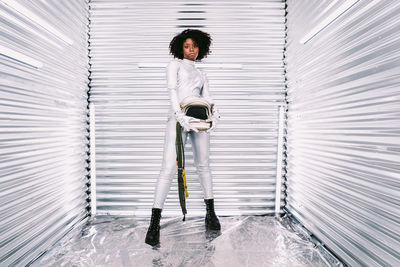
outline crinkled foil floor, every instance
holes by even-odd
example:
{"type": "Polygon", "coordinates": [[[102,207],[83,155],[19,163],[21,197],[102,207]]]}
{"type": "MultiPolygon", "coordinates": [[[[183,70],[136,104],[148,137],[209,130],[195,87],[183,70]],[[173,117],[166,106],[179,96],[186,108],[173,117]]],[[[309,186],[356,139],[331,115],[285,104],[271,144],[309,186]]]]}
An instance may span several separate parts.
{"type": "Polygon", "coordinates": [[[160,246],[152,247],[144,243],[145,238],[150,218],[98,216],[88,222],[80,231],[73,230],[30,266],[196,266],[303,266],[344,266],[321,247],[313,244],[308,236],[286,216],[279,218],[268,216],[249,216],[219,217],[222,227],[221,231],[205,231],[204,217],[192,217],[188,216],[183,223],[182,217],[169,217],[161,219],[161,229],[160,246]]]}

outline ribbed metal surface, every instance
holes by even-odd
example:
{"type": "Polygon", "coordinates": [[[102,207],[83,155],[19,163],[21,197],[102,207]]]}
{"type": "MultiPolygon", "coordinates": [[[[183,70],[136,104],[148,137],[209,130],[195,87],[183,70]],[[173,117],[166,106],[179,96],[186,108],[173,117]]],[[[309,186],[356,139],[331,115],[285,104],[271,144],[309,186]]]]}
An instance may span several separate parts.
{"type": "Polygon", "coordinates": [[[88,124],[87,120],[88,58],[87,44],[88,1],[14,1],[2,0],[0,6],[0,178],[0,266],[24,266],[41,254],[69,231],[72,227],[80,225],[85,222],[87,201],[87,164],[88,124]]]}
{"type": "MultiPolygon", "coordinates": [[[[168,45],[173,36],[187,28],[200,28],[210,33],[214,40],[212,54],[196,66],[207,71],[211,92],[223,118],[211,138],[211,167],[218,215],[253,214],[273,213],[274,209],[279,107],[284,101],[285,96],[283,63],[282,59],[285,33],[284,16],[284,3],[280,1],[113,1],[103,1],[93,0],[91,4],[90,54],[91,58],[91,86],[90,101],[96,105],[96,141],[97,207],[99,214],[124,214],[147,215],[151,212],[155,185],[161,166],[164,137],[169,102],[166,81],[165,67],[172,58],[169,54],[168,45]]],[[[186,157],[189,196],[188,201],[188,215],[205,214],[203,197],[194,166],[189,142],[187,146],[186,157]]],[[[163,215],[181,215],[178,199],[176,179],[175,178],[164,207],[163,215]]]]}
{"type": "Polygon", "coordinates": [[[303,45],[299,41],[315,26],[342,5],[346,1],[300,1],[288,0],[288,42],[286,54],[289,108],[287,130],[287,208],[292,213],[328,247],[351,266],[400,266],[400,176],[400,87],[400,1],[377,1],[367,0],[359,1],[345,13],[303,45]]]}

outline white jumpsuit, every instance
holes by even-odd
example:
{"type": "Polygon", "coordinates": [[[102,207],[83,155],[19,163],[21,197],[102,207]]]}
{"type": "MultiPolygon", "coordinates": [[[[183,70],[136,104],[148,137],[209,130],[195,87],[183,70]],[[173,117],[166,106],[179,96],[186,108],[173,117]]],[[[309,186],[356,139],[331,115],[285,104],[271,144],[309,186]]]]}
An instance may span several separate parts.
{"type": "MultiPolygon", "coordinates": [[[[162,209],[166,198],[169,191],[172,179],[176,177],[177,170],[176,159],[176,149],[175,145],[176,135],[176,125],[177,121],[173,113],[181,109],[179,103],[187,96],[204,96],[209,102],[213,102],[209,92],[207,75],[197,68],[194,61],[185,59],[172,59],[168,65],[166,70],[167,78],[167,82],[171,106],[169,113],[165,136],[162,168],[159,175],[155,191],[153,207],[162,209]]],[[[209,133],[202,131],[197,132],[191,131],[190,132],[182,131],[182,138],[185,145],[188,134],[191,141],[194,157],[194,161],[201,185],[203,191],[204,199],[213,199],[212,178],[209,166],[209,133]]]]}

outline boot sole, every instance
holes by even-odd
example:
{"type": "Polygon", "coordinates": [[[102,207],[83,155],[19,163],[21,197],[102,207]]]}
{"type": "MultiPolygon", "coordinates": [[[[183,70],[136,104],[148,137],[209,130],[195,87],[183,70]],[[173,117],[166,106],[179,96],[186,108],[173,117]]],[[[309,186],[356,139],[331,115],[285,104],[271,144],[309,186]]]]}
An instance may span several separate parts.
{"type": "Polygon", "coordinates": [[[221,227],[220,226],[216,228],[213,228],[209,226],[210,225],[206,223],[205,225],[208,230],[221,230],[221,227]]]}
{"type": "Polygon", "coordinates": [[[149,245],[154,246],[158,244],[159,244],[159,240],[158,242],[152,242],[146,239],[145,242],[145,243],[149,245]]]}

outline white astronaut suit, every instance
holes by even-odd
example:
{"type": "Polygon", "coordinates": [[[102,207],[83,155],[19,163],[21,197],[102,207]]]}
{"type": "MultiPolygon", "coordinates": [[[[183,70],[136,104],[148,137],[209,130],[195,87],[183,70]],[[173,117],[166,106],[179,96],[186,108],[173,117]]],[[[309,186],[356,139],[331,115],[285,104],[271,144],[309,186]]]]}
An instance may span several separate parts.
{"type": "Polygon", "coordinates": [[[204,199],[213,199],[212,177],[209,166],[209,143],[210,145],[209,133],[215,126],[215,124],[219,118],[219,112],[213,108],[212,127],[208,132],[204,131],[192,132],[188,123],[190,117],[185,116],[180,107],[179,103],[187,96],[201,96],[213,103],[209,90],[208,81],[206,74],[197,68],[194,61],[185,58],[183,59],[174,59],[169,62],[166,70],[167,78],[167,82],[171,106],[169,113],[165,136],[162,168],[160,172],[155,190],[153,208],[163,209],[165,200],[170,189],[171,182],[177,172],[176,157],[176,148],[175,144],[176,136],[176,124],[178,120],[182,126],[182,140],[185,145],[188,134],[191,141],[194,157],[194,161],[204,195],[204,199]]]}

